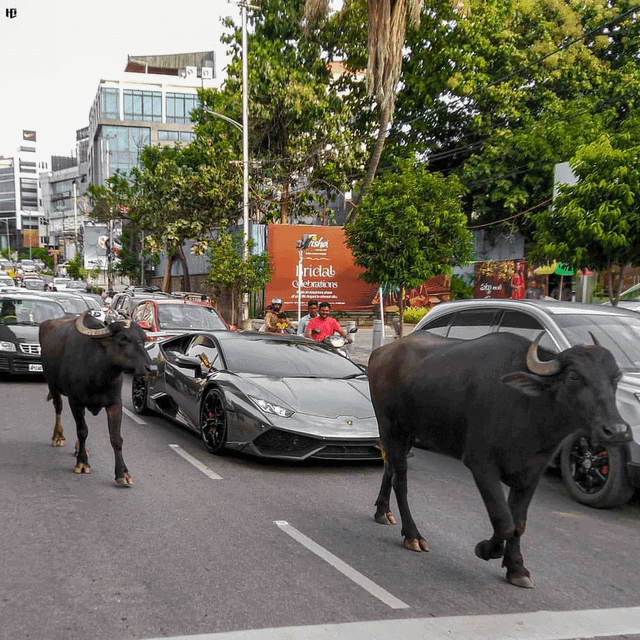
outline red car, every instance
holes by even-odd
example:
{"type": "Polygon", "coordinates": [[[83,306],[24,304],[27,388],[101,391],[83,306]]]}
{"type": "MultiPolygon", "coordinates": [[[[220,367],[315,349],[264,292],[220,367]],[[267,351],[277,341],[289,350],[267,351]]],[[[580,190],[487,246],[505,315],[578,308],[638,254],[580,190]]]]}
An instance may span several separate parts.
{"type": "Polygon", "coordinates": [[[141,301],[135,306],[130,317],[139,324],[147,333],[147,341],[154,341],[196,330],[228,330],[232,329],[212,305],[207,302],[173,298],[158,298],[141,301]]]}

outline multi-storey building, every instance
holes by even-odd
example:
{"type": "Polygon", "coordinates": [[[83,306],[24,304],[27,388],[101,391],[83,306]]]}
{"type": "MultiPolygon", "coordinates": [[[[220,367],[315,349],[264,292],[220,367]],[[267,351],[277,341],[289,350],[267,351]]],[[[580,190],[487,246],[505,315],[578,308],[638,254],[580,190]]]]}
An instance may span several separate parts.
{"type": "Polygon", "coordinates": [[[24,251],[30,248],[39,246],[41,238],[46,234],[38,174],[49,169],[49,164],[38,155],[36,143],[36,131],[23,129],[21,139],[14,152],[5,156],[0,156],[0,248],[5,249],[9,245],[12,252],[24,251]]]}
{"type": "Polygon", "coordinates": [[[214,51],[168,55],[148,56],[129,56],[125,71],[121,79],[101,79],[89,116],[89,183],[101,185],[118,170],[128,171],[138,164],[142,148],[149,146],[190,142],[194,135],[190,115],[197,103],[197,89],[217,86],[214,51]]]}

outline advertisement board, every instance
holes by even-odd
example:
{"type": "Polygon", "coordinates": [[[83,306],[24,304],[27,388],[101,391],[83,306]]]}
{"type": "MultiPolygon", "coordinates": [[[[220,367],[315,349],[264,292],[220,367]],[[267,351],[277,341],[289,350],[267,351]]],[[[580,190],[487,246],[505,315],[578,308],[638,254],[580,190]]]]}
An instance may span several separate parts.
{"type": "Polygon", "coordinates": [[[344,311],[371,311],[374,303],[377,287],[366,283],[357,276],[361,271],[354,263],[352,254],[345,242],[345,236],[342,227],[269,224],[268,229],[267,250],[271,256],[273,269],[272,281],[265,286],[265,300],[267,305],[274,296],[283,300],[283,311],[298,311],[298,274],[299,254],[296,244],[304,234],[311,234],[310,246],[303,252],[301,297],[304,314],[309,299],[331,302],[333,312],[344,311]]]}
{"type": "MultiPolygon", "coordinates": [[[[332,312],[349,311],[371,312],[378,313],[379,309],[378,286],[365,283],[358,275],[363,271],[354,264],[353,256],[345,241],[345,235],[342,227],[270,224],[268,228],[267,249],[272,258],[273,272],[272,281],[265,286],[265,304],[269,304],[273,297],[282,298],[284,311],[298,311],[298,276],[299,254],[296,244],[305,233],[311,236],[309,247],[303,252],[301,301],[302,313],[306,314],[307,300],[329,301],[332,306],[332,312]]],[[[405,306],[431,306],[449,298],[450,276],[439,276],[426,282],[419,287],[406,292],[405,306]]],[[[397,294],[384,295],[385,310],[397,309],[397,294]]]]}
{"type": "Polygon", "coordinates": [[[22,231],[23,237],[23,247],[31,247],[31,248],[39,246],[39,233],[37,229],[25,229],[22,231]]]}

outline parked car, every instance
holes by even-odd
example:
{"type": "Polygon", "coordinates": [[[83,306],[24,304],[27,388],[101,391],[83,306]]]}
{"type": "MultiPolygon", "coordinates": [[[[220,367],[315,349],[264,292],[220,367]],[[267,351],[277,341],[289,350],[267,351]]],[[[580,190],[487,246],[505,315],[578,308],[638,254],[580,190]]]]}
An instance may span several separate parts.
{"type": "Polygon", "coordinates": [[[41,278],[32,276],[22,277],[22,287],[29,290],[34,291],[44,291],[45,285],[45,281],[41,278]]]}
{"type": "Polygon", "coordinates": [[[132,397],[135,411],[141,413],[150,408],[199,433],[206,447],[214,454],[228,448],[263,457],[299,460],[310,458],[352,460],[380,460],[377,424],[370,399],[368,381],[364,368],[318,343],[296,335],[281,335],[252,332],[217,331],[213,332],[192,332],[161,342],[152,342],[147,349],[158,366],[158,375],[153,377],[134,376],[132,380],[132,397]]]}
{"type": "Polygon", "coordinates": [[[70,280],[65,287],[68,289],[77,292],[87,293],[91,291],[91,286],[85,282],[81,280],[70,280]]]}
{"type": "Polygon", "coordinates": [[[64,309],[56,302],[40,295],[27,293],[23,289],[19,289],[14,292],[8,293],[0,293],[0,373],[19,374],[39,373],[43,371],[40,355],[40,347],[38,334],[40,325],[44,320],[61,317],[65,315],[64,309]]]}
{"type": "Polygon", "coordinates": [[[625,503],[640,485],[640,315],[624,309],[595,305],[534,300],[483,299],[479,300],[464,300],[438,304],[415,326],[414,331],[427,331],[442,336],[463,339],[473,339],[491,332],[508,331],[532,340],[542,331],[546,331],[539,345],[556,353],[578,344],[593,344],[592,336],[611,351],[623,374],[617,390],[617,401],[620,414],[631,425],[634,440],[623,447],[603,447],[591,442],[585,432],[575,432],[563,442],[555,459],[561,470],[563,480],[571,496],[580,503],[599,508],[608,508],[625,503]]]}
{"type": "Polygon", "coordinates": [[[155,298],[169,298],[168,294],[161,291],[156,287],[130,287],[123,291],[116,293],[109,305],[108,312],[123,313],[130,315],[137,303],[143,300],[155,298]]]}
{"type": "MultiPolygon", "coordinates": [[[[626,309],[640,313],[640,283],[639,283],[622,292],[619,298],[617,307],[626,309]]],[[[607,301],[601,304],[608,306],[612,306],[610,301],[607,301]]]]}
{"type": "MultiPolygon", "coordinates": [[[[64,290],[62,291],[46,291],[41,295],[54,300],[62,306],[66,314],[80,315],[82,313],[88,310],[95,310],[95,307],[81,296],[75,293],[64,290]]],[[[103,311],[98,309],[94,315],[97,315],[103,311]]]]}
{"type": "Polygon", "coordinates": [[[14,288],[17,286],[15,282],[6,272],[2,271],[0,271],[0,286],[5,287],[9,287],[14,288]]]}
{"type": "Polygon", "coordinates": [[[229,326],[213,306],[205,302],[171,298],[158,298],[138,302],[131,313],[131,317],[147,332],[147,340],[152,341],[166,338],[195,330],[229,330],[229,326]]]}

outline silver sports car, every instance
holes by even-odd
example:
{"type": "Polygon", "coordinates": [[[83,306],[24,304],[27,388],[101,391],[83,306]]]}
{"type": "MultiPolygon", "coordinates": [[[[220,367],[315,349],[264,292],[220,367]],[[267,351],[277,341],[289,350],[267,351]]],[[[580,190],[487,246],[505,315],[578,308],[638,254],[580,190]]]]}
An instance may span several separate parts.
{"type": "Polygon", "coordinates": [[[211,331],[188,333],[147,347],[158,368],[157,377],[134,376],[132,383],[133,410],[141,414],[149,408],[198,432],[210,452],[218,454],[224,447],[263,457],[302,460],[306,459],[379,460],[378,429],[369,393],[368,381],[365,369],[327,347],[301,336],[268,334],[256,332],[211,331]]]}

